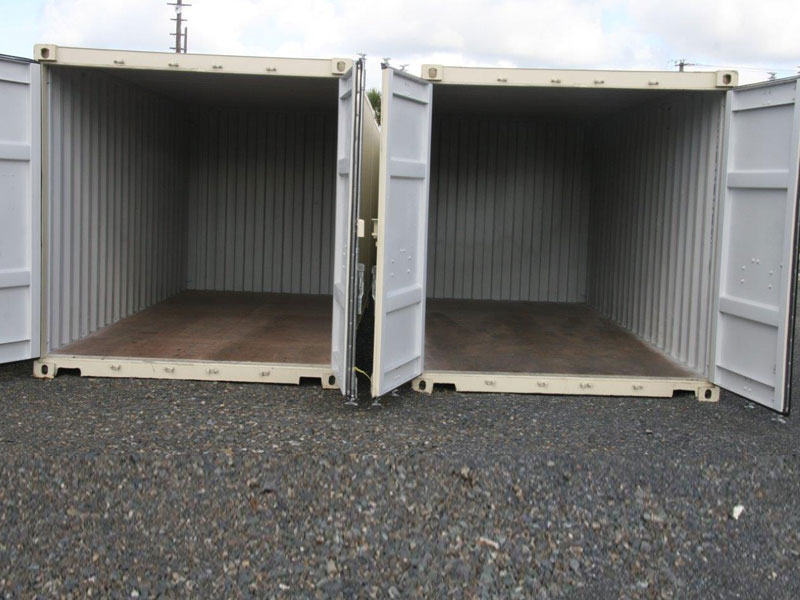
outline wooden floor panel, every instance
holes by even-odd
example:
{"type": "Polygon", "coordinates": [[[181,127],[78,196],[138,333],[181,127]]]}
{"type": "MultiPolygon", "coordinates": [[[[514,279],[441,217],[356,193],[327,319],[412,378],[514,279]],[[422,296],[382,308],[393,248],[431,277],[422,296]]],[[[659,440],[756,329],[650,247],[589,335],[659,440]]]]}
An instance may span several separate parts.
{"type": "Polygon", "coordinates": [[[330,296],[228,292],[186,291],[96,332],[84,339],[58,350],[62,354],[140,358],[162,358],[244,362],[330,364],[332,301],[330,296]]]}
{"type": "Polygon", "coordinates": [[[694,375],[584,304],[427,299],[425,369],[429,371],[442,370],[485,372],[612,375],[629,376],[680,377],[694,375]]]}

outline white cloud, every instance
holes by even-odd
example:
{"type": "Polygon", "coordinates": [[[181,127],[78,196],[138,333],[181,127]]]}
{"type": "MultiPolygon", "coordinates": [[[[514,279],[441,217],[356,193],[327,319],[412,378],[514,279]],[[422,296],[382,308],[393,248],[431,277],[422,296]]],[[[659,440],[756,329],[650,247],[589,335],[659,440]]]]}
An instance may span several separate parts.
{"type": "MultiPolygon", "coordinates": [[[[773,66],[788,70],[800,63],[800,38],[796,34],[796,0],[673,0],[669,3],[653,0],[503,0],[386,0],[373,4],[352,0],[196,0],[184,12],[188,18],[190,52],[300,56],[351,56],[358,52],[368,52],[372,69],[370,83],[377,83],[376,66],[382,56],[392,57],[393,64],[410,63],[413,73],[423,61],[471,65],[665,69],[670,59],[685,57],[704,64],[773,66]]],[[[161,0],[46,0],[43,12],[42,39],[59,44],[156,50],[166,50],[171,43],[172,9],[161,0]]],[[[756,71],[742,74],[751,79],[756,71]]]]}
{"type": "Polygon", "coordinates": [[[654,0],[628,0],[628,10],[637,27],[652,35],[662,38],[667,45],[687,55],[717,57],[738,63],[782,64],[800,61],[800,38],[797,34],[800,14],[800,6],[796,0],[702,0],[673,0],[668,4],[654,0]]]}
{"type": "Polygon", "coordinates": [[[125,2],[121,0],[46,0],[42,11],[41,38],[34,41],[67,45],[130,49],[165,49],[171,44],[169,19],[173,12],[162,0],[143,0],[135,2],[125,2]]]}

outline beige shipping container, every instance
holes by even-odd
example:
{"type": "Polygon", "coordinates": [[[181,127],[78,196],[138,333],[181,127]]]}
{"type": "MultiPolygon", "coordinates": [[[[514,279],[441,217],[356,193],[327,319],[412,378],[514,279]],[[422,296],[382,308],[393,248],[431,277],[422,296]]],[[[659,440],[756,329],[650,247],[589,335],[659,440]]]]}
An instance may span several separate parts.
{"type": "Polygon", "coordinates": [[[387,67],[383,73],[381,168],[377,236],[375,348],[372,393],[377,397],[406,382],[426,393],[443,384],[461,391],[666,397],[685,390],[705,401],[718,398],[719,385],[779,411],[788,411],[794,308],[800,116],[797,77],[738,88],[736,72],[647,72],[468,68],[424,64],[420,78],[387,67]]]}
{"type": "Polygon", "coordinates": [[[363,61],[228,56],[99,50],[36,45],[34,62],[4,57],[0,61],[1,102],[0,167],[14,170],[3,190],[11,216],[0,226],[1,243],[16,248],[7,265],[0,265],[0,361],[35,358],[35,376],[52,378],[62,369],[78,370],[80,375],[291,383],[311,378],[352,398],[355,331],[372,267],[368,243],[359,260],[357,237],[376,214],[378,130],[371,108],[364,102],[363,61]]]}

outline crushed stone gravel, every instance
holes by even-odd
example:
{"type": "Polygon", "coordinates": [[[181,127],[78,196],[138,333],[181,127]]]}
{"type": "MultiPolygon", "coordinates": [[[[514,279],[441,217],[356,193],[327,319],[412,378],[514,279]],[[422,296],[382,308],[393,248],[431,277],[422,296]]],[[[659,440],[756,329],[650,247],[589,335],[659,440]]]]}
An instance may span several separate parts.
{"type": "Polygon", "coordinates": [[[800,461],[798,454],[800,420],[782,417],[724,392],[718,404],[700,403],[691,398],[646,399],[488,395],[438,391],[429,397],[404,388],[382,400],[382,407],[346,406],[338,394],[312,385],[294,386],[83,378],[64,374],[51,381],[34,380],[30,361],[0,367],[0,598],[103,596],[141,598],[181,595],[209,597],[463,597],[800,598],[800,461]]]}

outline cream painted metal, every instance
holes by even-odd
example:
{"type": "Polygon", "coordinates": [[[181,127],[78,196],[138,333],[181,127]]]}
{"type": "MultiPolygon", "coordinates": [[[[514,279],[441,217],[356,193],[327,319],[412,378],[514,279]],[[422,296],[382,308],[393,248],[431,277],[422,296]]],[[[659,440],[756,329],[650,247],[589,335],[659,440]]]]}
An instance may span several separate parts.
{"type": "Polygon", "coordinates": [[[339,389],[338,380],[329,365],[294,364],[282,363],[249,363],[226,361],[201,361],[107,357],[75,356],[52,353],[35,362],[34,375],[39,378],[53,378],[60,369],[78,370],[81,376],[90,377],[134,378],[237,382],[256,383],[300,384],[301,379],[319,379],[324,389],[339,389]]]}
{"type": "Polygon", "coordinates": [[[421,75],[423,79],[433,82],[457,85],[542,87],[562,88],[676,90],[704,90],[733,88],[738,82],[738,73],[734,71],[690,72],[669,72],[597,70],[507,69],[471,67],[458,67],[427,64],[422,66],[421,75]]]}
{"type": "MultiPolygon", "coordinates": [[[[1,85],[14,84],[1,98],[13,102],[0,120],[14,127],[0,127],[0,152],[13,146],[15,168],[24,170],[16,188],[2,190],[2,198],[13,199],[12,214],[20,216],[13,235],[0,236],[0,249],[7,240],[15,243],[14,282],[0,272],[0,283],[10,280],[11,295],[0,289],[0,301],[8,301],[16,324],[0,323],[0,343],[13,336],[14,352],[0,355],[3,361],[42,357],[34,365],[34,376],[52,378],[61,369],[78,369],[83,376],[136,377],[282,383],[297,384],[302,377],[320,379],[323,387],[350,392],[332,365],[220,361],[77,356],[59,352],[66,345],[184,289],[294,293],[332,293],[333,219],[335,204],[352,205],[352,178],[345,186],[335,186],[337,132],[353,145],[361,133],[351,131],[352,114],[337,128],[336,113],[353,110],[364,97],[358,92],[344,109],[337,104],[337,81],[353,68],[353,60],[341,58],[319,60],[198,55],[82,49],[37,44],[34,55],[40,63],[0,58],[1,85]],[[279,233],[287,229],[286,252],[273,252],[273,228],[253,229],[268,217],[254,202],[256,198],[267,198],[269,215],[283,215],[279,233]],[[188,260],[192,252],[218,249],[217,255],[188,260]],[[48,91],[39,101],[40,69],[48,91]],[[39,198],[39,156],[42,160],[42,194],[39,198]],[[217,222],[200,220],[203,215],[217,215],[217,222]],[[212,133],[193,136],[205,126],[212,133]],[[275,178],[293,172],[293,180],[275,178]],[[281,255],[284,263],[268,263],[281,255]],[[43,248],[40,272],[38,249],[43,248]]],[[[373,122],[361,150],[373,165],[379,150],[373,122]]],[[[349,240],[355,240],[358,219],[352,219],[337,231],[349,240]]],[[[371,197],[357,216],[368,223],[374,218],[375,201],[371,197]]],[[[346,286],[352,286],[352,262],[348,260],[346,286]]],[[[376,181],[376,174],[362,174],[362,180],[376,181]]],[[[357,297],[358,290],[347,288],[348,297],[357,297]]]]}
{"type": "Polygon", "coordinates": [[[115,69],[134,69],[244,74],[302,77],[327,77],[344,75],[353,67],[353,60],[348,58],[314,59],[239,56],[225,55],[184,54],[79,48],[64,47],[51,44],[37,44],[34,49],[34,58],[43,64],[57,64],[84,67],[105,67],[115,69]]]}
{"type": "Polygon", "coordinates": [[[453,385],[457,391],[466,392],[511,393],[531,393],[551,395],[576,395],[638,397],[671,397],[678,392],[690,392],[702,401],[716,402],[719,397],[719,389],[702,378],[617,377],[609,376],[574,376],[539,374],[531,375],[508,373],[496,373],[486,374],[470,372],[440,371],[432,370],[413,380],[412,385],[414,390],[431,394],[436,384],[453,385]]]}
{"type": "MultiPolygon", "coordinates": [[[[425,246],[414,249],[429,254],[423,296],[456,299],[585,302],[686,369],[688,377],[634,376],[422,370],[421,374],[373,387],[375,397],[411,378],[414,390],[431,393],[435,385],[454,385],[459,391],[664,397],[687,390],[702,400],[718,399],[716,383],[776,410],[788,411],[795,271],[799,126],[797,78],[735,89],[736,72],[685,73],[466,68],[424,64],[421,77],[430,85],[433,114],[429,228],[404,226],[402,235],[409,240],[427,238],[425,246]]],[[[384,105],[384,139],[391,139],[393,129],[414,127],[414,120],[394,113],[390,102],[384,105]]],[[[379,233],[377,270],[392,269],[379,233]]],[[[402,346],[411,331],[424,330],[424,313],[405,325],[402,346]]],[[[391,205],[379,206],[379,229],[391,226],[391,205]]],[[[388,186],[392,174],[383,168],[381,186],[388,186]]],[[[386,300],[386,291],[378,288],[376,306],[386,300]]],[[[384,102],[393,95],[384,78],[384,102]]],[[[386,376],[383,366],[373,376],[386,376]]]]}

